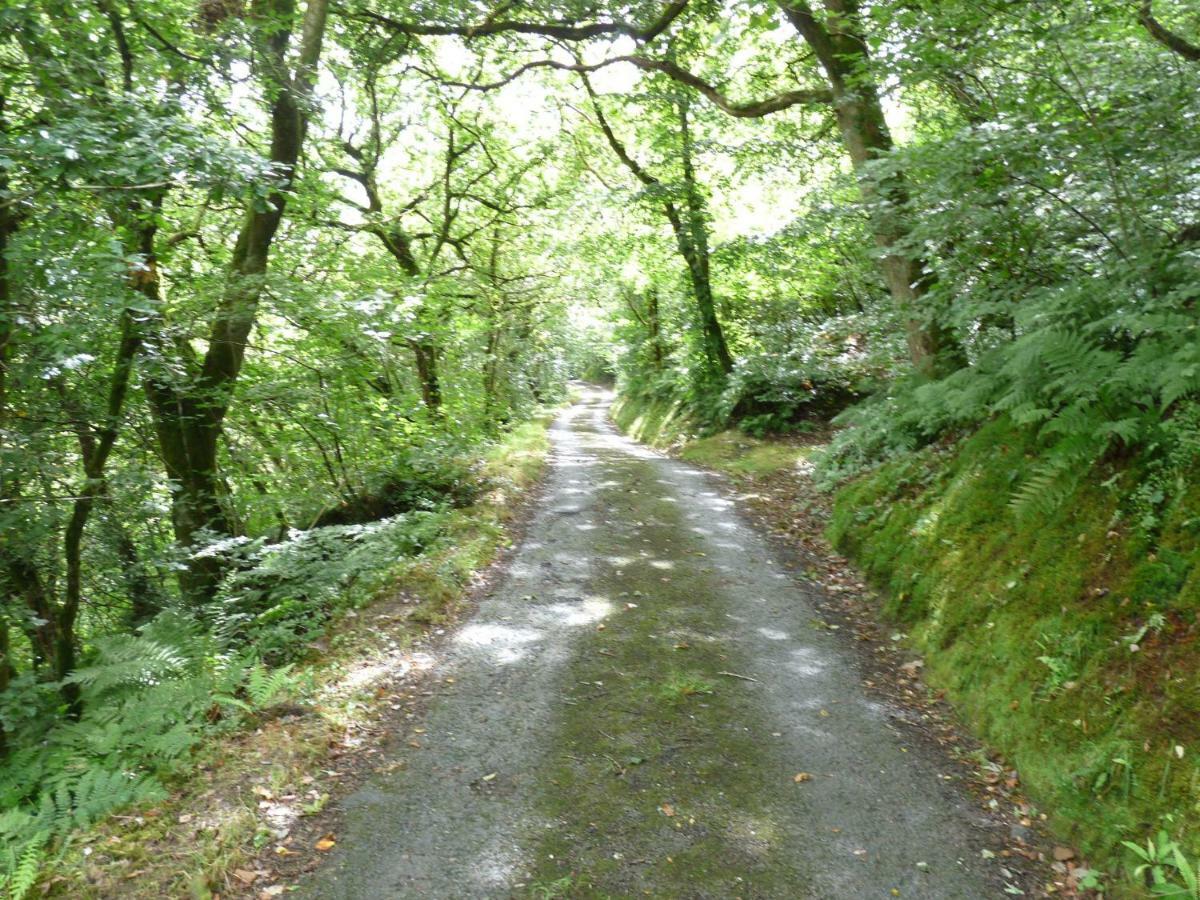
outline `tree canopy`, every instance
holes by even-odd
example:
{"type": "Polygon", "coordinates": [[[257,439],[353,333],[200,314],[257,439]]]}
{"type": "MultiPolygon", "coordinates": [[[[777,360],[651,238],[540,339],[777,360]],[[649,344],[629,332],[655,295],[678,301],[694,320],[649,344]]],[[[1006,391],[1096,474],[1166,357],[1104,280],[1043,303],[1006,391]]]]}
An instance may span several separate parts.
{"type": "MultiPolygon", "coordinates": [[[[440,0],[44,0],[0,9],[0,751],[20,760],[0,777],[0,803],[25,817],[0,820],[0,843],[15,860],[54,832],[38,811],[50,774],[78,813],[95,790],[93,817],[148,786],[199,738],[207,692],[258,663],[288,664],[345,608],[340,587],[385,554],[418,552],[479,487],[473,470],[488,441],[565,395],[569,378],[615,379],[626,393],[680,398],[708,428],[736,421],[761,432],[840,414],[843,427],[823,465],[830,482],[1002,415],[1038,434],[1040,469],[1013,490],[1015,505],[1042,508],[1106,454],[1145,454],[1156,472],[1183,473],[1199,447],[1200,16],[1183,0],[1062,0],[1024,3],[907,0],[463,3],[440,0]],[[81,749],[76,725],[132,715],[140,691],[186,673],[193,681],[137,712],[153,751],[81,749]],[[80,785],[69,762],[83,755],[95,780],[134,770],[135,780],[80,785]]],[[[1140,500],[1149,528],[1162,496],[1140,500]]]]}

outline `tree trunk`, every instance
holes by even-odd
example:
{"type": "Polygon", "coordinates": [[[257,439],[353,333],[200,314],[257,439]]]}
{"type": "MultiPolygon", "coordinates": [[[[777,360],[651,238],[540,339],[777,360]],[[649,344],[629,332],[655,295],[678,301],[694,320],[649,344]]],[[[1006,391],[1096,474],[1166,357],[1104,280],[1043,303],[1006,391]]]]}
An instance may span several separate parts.
{"type": "MultiPolygon", "coordinates": [[[[706,358],[725,377],[733,370],[733,364],[716,311],[711,282],[706,210],[695,177],[692,159],[692,142],[687,115],[686,99],[680,99],[678,103],[681,131],[681,152],[683,161],[684,203],[686,218],[671,199],[662,200],[663,211],[671,226],[679,251],[685,262],[697,306],[706,358]]],[[[589,80],[584,76],[583,81],[590,98],[601,130],[614,153],[642,184],[661,191],[663,184],[639,164],[629,153],[610,126],[589,80]]]]}
{"type": "Polygon", "coordinates": [[[932,284],[922,255],[905,252],[897,247],[908,237],[908,229],[901,217],[908,200],[907,184],[901,173],[877,180],[866,168],[872,160],[888,154],[894,145],[885,119],[877,85],[871,80],[869,48],[862,34],[857,0],[825,0],[826,23],[819,22],[808,3],[801,0],[776,0],[780,8],[813,51],[831,89],[839,131],[869,210],[874,241],[884,254],[879,265],[892,298],[904,316],[909,355],[917,371],[932,377],[962,365],[962,350],[947,329],[921,314],[919,302],[932,284]]]}
{"type": "Polygon", "coordinates": [[[689,108],[687,96],[680,94],[677,103],[680,128],[685,220],[681,221],[677,213],[669,214],[681,252],[686,261],[700,318],[706,355],[725,377],[732,372],[734,364],[717,314],[712,288],[708,232],[707,211],[695,177],[693,158],[693,144],[688,116],[689,108]]]}
{"type": "Polygon", "coordinates": [[[115,534],[115,547],[117,556],[123,568],[122,575],[130,601],[130,610],[128,620],[131,627],[136,628],[146,623],[163,610],[165,603],[164,598],[148,574],[132,537],[120,522],[111,522],[115,534]]]}
{"type": "Polygon", "coordinates": [[[438,369],[438,348],[432,342],[420,340],[412,340],[409,345],[413,351],[424,405],[433,415],[441,414],[442,397],[438,369]]]}
{"type": "Polygon", "coordinates": [[[203,606],[214,596],[226,566],[216,554],[197,555],[194,551],[205,543],[204,537],[233,535],[232,521],[223,504],[223,487],[218,468],[219,438],[243,362],[247,340],[254,326],[272,244],[279,228],[306,131],[306,119],[327,18],[328,0],[308,0],[295,73],[288,71],[288,49],[296,12],[292,0],[253,0],[250,15],[257,30],[259,74],[267,86],[270,103],[270,158],[281,178],[265,204],[250,207],[236,241],[222,297],[211,325],[207,351],[198,372],[178,383],[162,377],[148,380],[147,394],[153,411],[162,457],[173,486],[173,525],[177,542],[192,554],[179,580],[186,599],[195,606],[203,606]]]}
{"type": "Polygon", "coordinates": [[[654,362],[655,370],[661,372],[665,363],[665,355],[662,340],[659,301],[657,290],[651,286],[647,293],[647,325],[650,336],[652,356],[654,362]]]}

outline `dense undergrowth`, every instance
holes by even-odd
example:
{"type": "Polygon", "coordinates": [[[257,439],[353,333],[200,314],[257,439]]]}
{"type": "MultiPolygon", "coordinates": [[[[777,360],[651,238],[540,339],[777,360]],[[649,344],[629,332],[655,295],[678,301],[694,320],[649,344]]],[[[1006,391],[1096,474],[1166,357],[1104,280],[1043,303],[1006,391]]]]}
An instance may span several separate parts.
{"type": "Polygon", "coordinates": [[[1200,493],[1194,483],[1159,485],[1158,505],[1148,510],[1145,485],[1156,483],[1141,457],[1112,460],[1080,478],[1061,502],[1024,516],[1014,505],[1014,491],[1042,462],[1034,435],[1002,417],[960,442],[932,446],[898,458],[851,482],[837,493],[831,537],[886,593],[886,612],[907,627],[915,646],[924,651],[930,682],[946,689],[958,709],[988,742],[1012,759],[1030,791],[1061,828],[1096,858],[1113,865],[1124,856],[1120,843],[1164,830],[1195,856],[1200,832],[1200,663],[1196,654],[1200,587],[1200,493]]]}
{"type": "Polygon", "coordinates": [[[3,709],[11,748],[0,782],[0,894],[15,899],[27,895],[50,864],[71,858],[74,834],[129,806],[152,807],[187,785],[201,760],[229,755],[222,738],[259,725],[281,704],[305,706],[323,679],[324,660],[353,652],[354,631],[344,627],[344,617],[374,602],[404,593],[416,601],[406,608],[406,621],[416,628],[442,622],[472,576],[501,547],[517,495],[536,479],[546,455],[546,416],[519,425],[491,445],[478,450],[470,482],[455,486],[475,499],[470,503],[445,502],[360,525],[314,527],[273,543],[262,542],[242,554],[247,563],[228,580],[213,624],[175,610],[159,615],[132,634],[101,639],[87,663],[70,677],[83,688],[83,715],[46,729],[44,705],[56,703],[59,686],[30,679],[9,688],[3,709]]]}

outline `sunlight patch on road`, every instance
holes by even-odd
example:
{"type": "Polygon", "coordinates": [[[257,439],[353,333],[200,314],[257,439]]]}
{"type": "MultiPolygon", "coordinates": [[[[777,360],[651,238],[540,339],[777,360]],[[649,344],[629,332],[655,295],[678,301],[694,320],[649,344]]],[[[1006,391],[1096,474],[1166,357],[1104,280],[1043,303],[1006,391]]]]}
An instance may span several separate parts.
{"type": "Polygon", "coordinates": [[[799,647],[792,650],[790,654],[791,658],[786,665],[789,670],[799,675],[809,677],[819,674],[826,668],[826,663],[819,658],[820,654],[812,648],[804,647],[799,647]]]}
{"type": "Polygon", "coordinates": [[[572,625],[585,625],[597,622],[611,614],[615,608],[612,602],[603,597],[593,596],[584,599],[582,603],[559,603],[548,605],[544,610],[544,615],[559,624],[572,625]]]}
{"type": "Polygon", "coordinates": [[[479,623],[464,626],[456,637],[456,643],[488,651],[495,663],[503,665],[518,662],[528,654],[528,646],[542,638],[544,633],[538,629],[510,626],[493,623],[479,623]]]}

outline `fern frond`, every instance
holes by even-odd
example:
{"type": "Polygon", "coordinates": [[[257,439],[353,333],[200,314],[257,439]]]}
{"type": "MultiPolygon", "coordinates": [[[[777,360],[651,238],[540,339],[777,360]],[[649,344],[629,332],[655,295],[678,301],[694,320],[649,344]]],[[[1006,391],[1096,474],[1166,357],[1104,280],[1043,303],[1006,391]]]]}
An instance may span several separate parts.
{"type": "Polygon", "coordinates": [[[4,895],[12,900],[22,900],[35,886],[45,859],[45,846],[50,836],[47,832],[39,832],[25,845],[12,869],[0,883],[0,888],[4,888],[4,895]]]}

